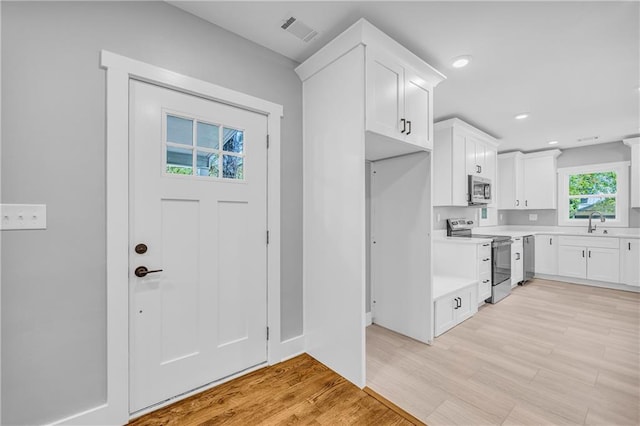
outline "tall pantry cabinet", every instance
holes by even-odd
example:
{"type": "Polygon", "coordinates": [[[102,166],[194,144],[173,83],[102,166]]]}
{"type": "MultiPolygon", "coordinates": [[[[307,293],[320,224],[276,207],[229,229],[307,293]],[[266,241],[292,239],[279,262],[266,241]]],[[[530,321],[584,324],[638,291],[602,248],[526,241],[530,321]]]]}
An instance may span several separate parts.
{"type": "Polygon", "coordinates": [[[371,253],[372,309],[373,321],[424,342],[432,340],[433,320],[431,293],[431,151],[433,135],[433,89],[445,77],[362,18],[295,69],[303,83],[303,243],[304,327],[306,351],[359,387],[365,386],[365,322],[366,248],[370,244],[371,253]],[[372,161],[371,206],[371,241],[366,241],[365,161],[372,161]]]}

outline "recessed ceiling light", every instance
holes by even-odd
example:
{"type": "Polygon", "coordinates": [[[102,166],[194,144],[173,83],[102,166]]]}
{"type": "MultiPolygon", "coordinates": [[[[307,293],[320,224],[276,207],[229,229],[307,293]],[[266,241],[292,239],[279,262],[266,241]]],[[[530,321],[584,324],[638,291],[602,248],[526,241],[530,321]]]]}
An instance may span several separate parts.
{"type": "Polygon", "coordinates": [[[471,56],[469,55],[464,55],[454,58],[452,61],[452,66],[455,68],[461,68],[467,66],[471,61],[471,56]]]}
{"type": "Polygon", "coordinates": [[[548,144],[551,145],[555,145],[559,143],[558,141],[549,141],[548,144]]]}
{"type": "Polygon", "coordinates": [[[526,118],[530,115],[527,113],[519,113],[521,114],[517,114],[514,118],[518,120],[521,120],[526,118]]]}

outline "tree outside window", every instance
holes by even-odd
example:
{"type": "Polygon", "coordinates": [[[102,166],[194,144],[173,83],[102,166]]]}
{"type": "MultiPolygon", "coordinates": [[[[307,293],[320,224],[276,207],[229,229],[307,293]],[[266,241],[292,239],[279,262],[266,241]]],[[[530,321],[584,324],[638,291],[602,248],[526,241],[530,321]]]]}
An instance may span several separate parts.
{"type": "Polygon", "coordinates": [[[616,219],[617,189],[617,174],[612,171],[570,175],[569,180],[569,219],[587,219],[592,212],[596,211],[600,212],[608,219],[616,219]]]}

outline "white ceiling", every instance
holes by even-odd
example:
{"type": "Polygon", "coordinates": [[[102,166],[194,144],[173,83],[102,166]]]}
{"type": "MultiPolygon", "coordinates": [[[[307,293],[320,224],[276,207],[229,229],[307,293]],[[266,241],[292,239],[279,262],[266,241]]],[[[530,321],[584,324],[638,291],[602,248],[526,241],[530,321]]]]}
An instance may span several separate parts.
{"type": "Polygon", "coordinates": [[[301,63],[362,16],[449,77],[434,92],[435,121],[456,116],[501,139],[500,151],[520,150],[527,151],[551,148],[547,141],[559,140],[553,148],[566,148],[595,143],[607,143],[640,134],[640,2],[481,2],[373,2],[369,1],[317,2],[306,1],[272,2],[268,1],[246,2],[178,1],[171,4],[301,63]],[[292,15],[320,33],[307,44],[281,29],[282,23],[292,15]],[[473,62],[465,68],[451,68],[451,59],[460,55],[473,55],[473,62]],[[531,113],[528,119],[515,121],[514,116],[521,112],[531,113]],[[584,137],[599,136],[596,141],[578,142],[584,137]]]}

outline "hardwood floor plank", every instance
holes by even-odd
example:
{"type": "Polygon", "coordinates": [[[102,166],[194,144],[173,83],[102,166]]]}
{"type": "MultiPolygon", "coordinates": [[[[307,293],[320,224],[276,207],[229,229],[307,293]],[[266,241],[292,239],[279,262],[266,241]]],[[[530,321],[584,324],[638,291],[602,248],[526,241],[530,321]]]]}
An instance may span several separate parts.
{"type": "Polygon", "coordinates": [[[256,371],[183,400],[136,419],[128,424],[137,426],[166,425],[194,426],[199,425],[287,425],[291,424],[310,425],[371,424],[379,420],[385,424],[407,426],[413,424],[395,412],[308,355],[304,354],[285,362],[256,371]]]}
{"type": "Polygon", "coordinates": [[[502,424],[506,425],[579,424],[640,425],[640,294],[536,279],[523,286],[516,287],[511,295],[497,304],[483,306],[475,316],[435,339],[432,346],[425,345],[374,325],[367,328],[367,385],[431,426],[438,424],[502,424]]]}

